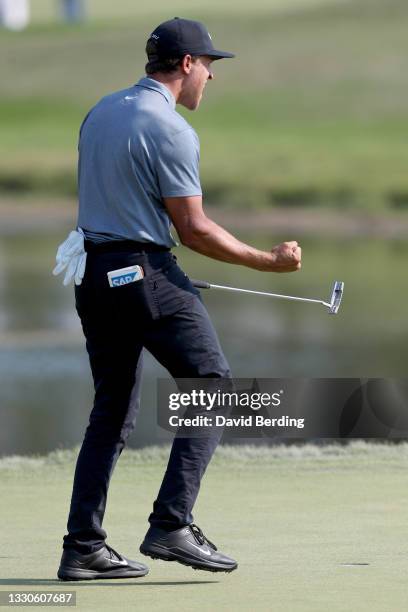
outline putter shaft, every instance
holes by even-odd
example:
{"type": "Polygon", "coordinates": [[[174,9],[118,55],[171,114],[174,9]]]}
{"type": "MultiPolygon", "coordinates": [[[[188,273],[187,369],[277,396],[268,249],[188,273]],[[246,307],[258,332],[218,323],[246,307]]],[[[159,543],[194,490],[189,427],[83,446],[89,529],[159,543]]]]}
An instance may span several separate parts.
{"type": "Polygon", "coordinates": [[[321,304],[325,306],[330,307],[331,305],[325,301],[316,299],[304,298],[273,293],[250,290],[231,287],[210,284],[210,288],[214,288],[224,290],[241,292],[251,294],[261,295],[269,297],[294,301],[317,303],[321,304]]]}
{"type": "Polygon", "coordinates": [[[244,293],[251,294],[261,295],[280,299],[284,299],[293,301],[297,301],[321,304],[329,308],[331,307],[331,304],[321,300],[291,296],[259,291],[250,290],[212,284],[202,281],[192,280],[193,285],[199,288],[204,288],[211,289],[211,288],[244,293]]]}

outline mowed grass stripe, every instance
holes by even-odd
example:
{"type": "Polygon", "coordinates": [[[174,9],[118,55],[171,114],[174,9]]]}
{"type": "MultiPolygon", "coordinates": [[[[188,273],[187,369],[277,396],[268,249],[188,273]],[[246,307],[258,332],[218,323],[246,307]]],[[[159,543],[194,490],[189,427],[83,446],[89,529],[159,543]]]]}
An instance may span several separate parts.
{"type": "MultiPolygon", "coordinates": [[[[301,204],[326,206],[399,207],[408,207],[407,151],[404,140],[408,119],[405,102],[408,88],[408,77],[403,63],[408,51],[405,28],[408,6],[400,0],[393,0],[385,6],[377,1],[358,0],[354,2],[325,3],[286,14],[263,14],[256,3],[245,19],[238,10],[225,19],[208,9],[208,22],[217,45],[237,52],[237,59],[215,63],[216,81],[208,86],[199,113],[184,113],[199,134],[202,144],[202,181],[209,199],[217,203],[250,206],[301,204]]],[[[150,20],[142,15],[141,20],[91,24],[81,29],[53,27],[32,29],[18,35],[5,34],[0,40],[2,90],[0,109],[1,144],[0,188],[4,191],[28,191],[71,194],[75,191],[76,148],[79,125],[88,108],[107,92],[133,84],[142,75],[145,61],[143,51],[150,20]]]]}
{"type": "MultiPolygon", "coordinates": [[[[189,0],[174,0],[170,9],[166,0],[159,0],[152,5],[145,5],[141,3],[136,3],[132,0],[121,0],[115,4],[107,0],[87,0],[87,13],[91,19],[103,20],[152,18],[162,20],[169,19],[176,15],[188,18],[199,18],[200,14],[227,14],[231,13],[231,4],[226,0],[196,0],[193,5],[189,0]]],[[[234,14],[251,14],[255,11],[265,13],[274,13],[287,12],[307,9],[318,6],[347,1],[348,0],[255,0],[249,4],[246,0],[234,0],[234,14]]],[[[57,12],[54,0],[36,0],[32,7],[32,19],[34,23],[42,23],[55,20],[57,12]]]]}

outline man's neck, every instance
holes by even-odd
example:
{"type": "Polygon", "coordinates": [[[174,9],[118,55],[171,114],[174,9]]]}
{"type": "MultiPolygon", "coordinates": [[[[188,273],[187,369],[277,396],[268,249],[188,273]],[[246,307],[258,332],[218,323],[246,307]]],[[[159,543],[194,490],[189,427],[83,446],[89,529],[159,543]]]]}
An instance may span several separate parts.
{"type": "Polygon", "coordinates": [[[177,103],[180,96],[181,91],[181,87],[182,87],[180,78],[174,75],[170,74],[169,75],[160,73],[156,73],[149,75],[147,77],[157,81],[163,85],[171,92],[175,99],[176,103],[177,103]]]}

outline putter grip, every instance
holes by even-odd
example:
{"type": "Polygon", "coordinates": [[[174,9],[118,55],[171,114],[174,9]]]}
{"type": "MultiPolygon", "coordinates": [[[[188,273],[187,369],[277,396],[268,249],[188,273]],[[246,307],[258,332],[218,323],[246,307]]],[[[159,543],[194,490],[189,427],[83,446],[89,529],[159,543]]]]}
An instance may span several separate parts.
{"type": "Polygon", "coordinates": [[[190,279],[194,287],[202,289],[210,289],[211,287],[209,282],[204,281],[192,279],[190,279]]]}

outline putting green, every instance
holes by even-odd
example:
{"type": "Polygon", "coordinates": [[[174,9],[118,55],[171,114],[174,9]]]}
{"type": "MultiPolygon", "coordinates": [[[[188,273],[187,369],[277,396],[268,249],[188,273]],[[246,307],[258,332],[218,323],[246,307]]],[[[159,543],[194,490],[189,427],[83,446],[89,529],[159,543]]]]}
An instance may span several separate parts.
{"type": "MultiPolygon", "coordinates": [[[[149,560],[150,574],[144,579],[63,584],[54,579],[60,555],[60,540],[64,531],[75,453],[59,451],[44,458],[5,458],[0,461],[2,547],[0,557],[0,590],[75,590],[79,610],[121,609],[154,610],[232,610],[314,611],[397,611],[406,609],[408,564],[407,545],[408,478],[407,473],[408,445],[379,445],[354,442],[350,446],[257,448],[220,448],[207,473],[195,514],[198,524],[220,548],[238,559],[239,569],[230,575],[198,572],[177,564],[149,560]]],[[[146,518],[165,467],[166,449],[124,452],[114,475],[105,523],[111,545],[130,557],[141,558],[137,548],[147,527],[146,518]]]]}

